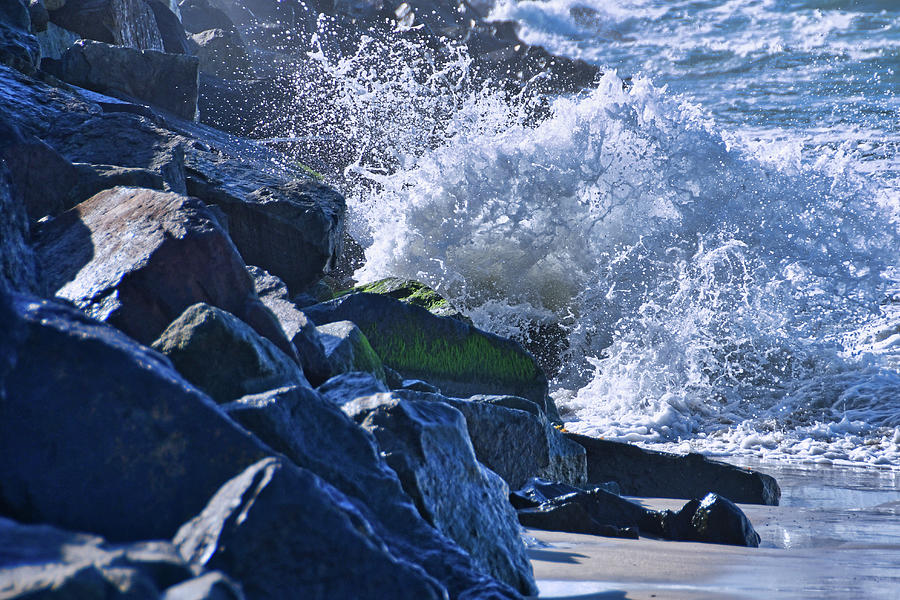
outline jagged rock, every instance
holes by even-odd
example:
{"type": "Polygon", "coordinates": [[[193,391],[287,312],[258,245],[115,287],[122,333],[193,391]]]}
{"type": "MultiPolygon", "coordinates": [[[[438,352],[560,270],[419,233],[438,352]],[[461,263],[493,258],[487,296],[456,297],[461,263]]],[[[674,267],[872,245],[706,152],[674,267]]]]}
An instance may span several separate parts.
{"type": "Polygon", "coordinates": [[[404,379],[391,389],[413,391],[431,393],[440,395],[441,393],[439,388],[421,380],[415,379],[404,379]]]}
{"type": "Polygon", "coordinates": [[[153,12],[161,37],[164,51],[171,54],[189,54],[190,46],[183,26],[179,17],[179,10],[175,0],[144,0],[153,12]]]}
{"type": "Polygon", "coordinates": [[[643,449],[629,444],[574,434],[565,434],[569,439],[582,445],[587,451],[588,482],[592,484],[609,481],[617,481],[625,495],[652,497],[683,498],[703,497],[709,492],[715,492],[741,503],[779,505],[780,489],[775,479],[765,474],[715,461],[698,454],[679,455],[643,449]]]}
{"type": "Polygon", "coordinates": [[[234,25],[229,17],[220,9],[214,6],[207,0],[180,0],[179,5],[185,30],[192,33],[198,33],[212,29],[234,30],[234,25]]]}
{"type": "MultiPolygon", "coordinates": [[[[293,387],[246,397],[222,407],[229,415],[298,465],[314,472],[347,495],[373,526],[395,556],[422,567],[449,590],[451,598],[518,598],[510,588],[480,573],[467,554],[423,520],[402,488],[396,474],[387,465],[378,452],[370,434],[356,425],[330,400],[309,388],[293,387]]],[[[346,374],[335,378],[329,383],[357,375],[364,376],[374,386],[384,386],[369,374],[346,374]]]]}
{"type": "Polygon", "coordinates": [[[244,600],[245,596],[239,586],[220,572],[210,572],[167,589],[160,600],[244,600]]]}
{"type": "Polygon", "coordinates": [[[386,379],[381,360],[372,348],[365,336],[355,324],[349,321],[339,321],[317,327],[331,371],[334,375],[351,372],[369,372],[382,382],[386,379]]]}
{"type": "Polygon", "coordinates": [[[26,5],[19,0],[5,0],[0,7],[0,65],[7,65],[24,73],[32,73],[39,66],[41,58],[41,50],[38,41],[32,34],[32,26],[30,13],[26,5]]]}
{"type": "Polygon", "coordinates": [[[547,380],[532,356],[524,351],[518,343],[480,330],[456,319],[435,316],[423,308],[405,303],[379,294],[355,293],[303,309],[308,317],[318,325],[336,321],[349,320],[357,324],[385,365],[397,371],[405,378],[421,379],[436,386],[449,396],[466,397],[478,394],[510,394],[524,397],[548,408],[547,414],[550,419],[559,418],[547,393],[547,380]]]}
{"type": "Polygon", "coordinates": [[[397,473],[405,492],[412,497],[420,513],[424,518],[470,553],[474,561],[487,572],[527,595],[537,594],[531,568],[520,539],[514,511],[508,501],[508,488],[501,478],[478,463],[467,433],[465,419],[459,411],[441,402],[397,399],[393,394],[379,394],[357,399],[342,406],[343,410],[374,435],[386,463],[397,473]]]}
{"type": "Polygon", "coordinates": [[[336,405],[341,406],[358,398],[374,394],[388,392],[388,388],[383,381],[376,378],[369,372],[347,372],[333,377],[317,388],[318,392],[325,398],[336,405]]]}
{"type": "Polygon", "coordinates": [[[175,536],[175,542],[183,556],[196,566],[219,569],[239,581],[249,600],[280,599],[289,596],[313,599],[354,598],[380,598],[441,599],[444,589],[420,568],[392,557],[366,519],[342,493],[309,471],[300,468],[281,458],[267,458],[249,467],[222,487],[199,515],[184,525],[175,536]]]}
{"type": "Polygon", "coordinates": [[[294,353],[276,319],[259,301],[241,258],[212,213],[198,200],[179,195],[135,188],[114,188],[96,195],[41,227],[36,233],[38,253],[47,287],[61,297],[70,300],[91,316],[110,323],[142,343],[149,344],[188,307],[199,302],[205,302],[234,314],[287,353],[294,353]]]}
{"type": "Polygon", "coordinates": [[[14,320],[26,330],[15,348],[17,361],[5,380],[6,396],[0,400],[0,469],[4,479],[0,491],[0,513],[23,522],[42,522],[77,531],[90,531],[115,541],[171,538],[180,525],[200,511],[215,491],[237,472],[272,452],[220,412],[213,402],[182,379],[165,358],[106,325],[93,320],[69,306],[24,296],[13,296],[14,320]]]}
{"type": "Polygon", "coordinates": [[[313,386],[317,386],[325,382],[331,375],[331,368],[325,354],[325,350],[314,325],[290,298],[286,285],[281,280],[258,267],[248,265],[247,270],[253,278],[256,292],[263,304],[273,312],[278,319],[285,333],[295,348],[305,375],[313,386]]]}
{"type": "Polygon", "coordinates": [[[46,31],[49,20],[49,13],[42,0],[29,0],[28,5],[29,14],[32,28],[32,33],[36,33],[46,31]]]}
{"type": "Polygon", "coordinates": [[[199,303],[189,307],[163,331],[152,347],[168,357],[180,374],[219,403],[229,402],[242,396],[290,385],[309,385],[295,361],[232,314],[204,303],[199,303]]]}
{"type": "Polygon", "coordinates": [[[478,460],[505,480],[511,489],[518,489],[534,476],[575,485],[587,484],[585,451],[580,445],[570,441],[554,428],[540,411],[534,413],[493,403],[481,396],[479,401],[457,399],[408,390],[394,390],[392,396],[412,400],[437,401],[447,403],[461,412],[465,418],[467,430],[478,460]]]}
{"type": "Polygon", "coordinates": [[[153,106],[167,110],[184,119],[193,120],[197,115],[199,61],[195,56],[168,54],[153,50],[137,50],[89,40],[80,40],[67,49],[53,74],[66,82],[98,92],[145,102],[153,106]]]}
{"type": "Polygon", "coordinates": [[[752,547],[758,547],[761,539],[744,513],[732,501],[711,492],[701,500],[692,499],[678,513],[675,520],[682,526],[677,539],[752,547]]]}
{"type": "Polygon", "coordinates": [[[296,180],[285,184],[262,187],[239,200],[225,194],[213,195],[208,201],[216,204],[228,215],[230,236],[248,263],[260,267],[282,279],[293,293],[297,293],[312,285],[329,269],[340,253],[346,210],[346,205],[343,196],[324,185],[311,181],[296,180]]]}
{"type": "Polygon", "coordinates": [[[170,187],[159,173],[149,169],[85,163],[72,163],[77,177],[75,187],[69,190],[66,209],[92,197],[102,191],[116,187],[135,187],[161,191],[165,191],[170,187]]]}
{"type": "MultiPolygon", "coordinates": [[[[0,161],[0,294],[5,290],[35,291],[39,288],[34,252],[28,243],[29,235],[29,227],[23,203],[19,201],[13,187],[12,178],[5,162],[0,161]]],[[[2,132],[2,124],[0,124],[0,132],[2,132]]]]}
{"type": "Polygon", "coordinates": [[[252,77],[253,69],[242,40],[237,32],[224,29],[212,29],[192,35],[190,39],[192,53],[199,58],[200,71],[224,79],[243,79],[252,77]]]}
{"type": "Polygon", "coordinates": [[[141,50],[164,50],[163,40],[157,24],[156,16],[144,0],[67,0],[63,7],[50,11],[50,20],[58,26],[77,33],[83,38],[109,44],[141,50]]]}
{"type": "Polygon", "coordinates": [[[561,502],[533,508],[518,509],[518,519],[523,526],[536,529],[612,537],[632,539],[639,539],[638,530],[632,526],[617,526],[596,521],[583,505],[573,502],[561,502]]]}
{"type": "Polygon", "coordinates": [[[200,122],[232,134],[257,138],[275,135],[275,130],[282,127],[281,120],[290,106],[293,111],[292,101],[297,97],[292,88],[293,82],[287,77],[269,77],[249,79],[222,79],[200,70],[198,107],[200,122]]]}
{"type": "Polygon", "coordinates": [[[60,27],[49,21],[45,30],[36,34],[36,38],[39,42],[42,59],[52,59],[59,60],[68,48],[77,41],[82,38],[77,34],[60,27]]]}
{"type": "Polygon", "coordinates": [[[0,141],[0,158],[5,161],[10,170],[14,185],[29,217],[33,221],[48,215],[56,215],[72,206],[71,198],[73,189],[78,183],[77,169],[54,149],[33,135],[28,139],[16,139],[10,135],[7,139],[7,147],[0,141]]]}
{"type": "Polygon", "coordinates": [[[466,317],[448,301],[431,288],[417,281],[391,277],[355,287],[352,291],[382,294],[413,305],[420,306],[438,317],[453,317],[467,322],[471,324],[471,320],[466,317]]]}

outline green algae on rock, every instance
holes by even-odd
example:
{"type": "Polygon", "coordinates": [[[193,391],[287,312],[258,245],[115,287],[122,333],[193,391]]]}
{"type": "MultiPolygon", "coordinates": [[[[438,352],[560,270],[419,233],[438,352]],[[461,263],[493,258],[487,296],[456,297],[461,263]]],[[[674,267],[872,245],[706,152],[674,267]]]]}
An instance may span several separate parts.
{"type": "Polygon", "coordinates": [[[391,277],[359,285],[345,293],[361,292],[385,295],[407,303],[424,308],[436,316],[457,318],[471,324],[470,320],[466,317],[454,306],[437,292],[423,283],[414,280],[391,277]]]}

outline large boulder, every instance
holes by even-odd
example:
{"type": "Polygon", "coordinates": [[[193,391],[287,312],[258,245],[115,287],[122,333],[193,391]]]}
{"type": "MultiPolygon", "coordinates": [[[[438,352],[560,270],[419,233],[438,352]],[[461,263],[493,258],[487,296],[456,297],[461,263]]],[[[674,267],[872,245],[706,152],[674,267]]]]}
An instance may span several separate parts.
{"type": "Polygon", "coordinates": [[[37,33],[35,36],[40,46],[42,60],[47,59],[59,60],[68,48],[77,41],[82,38],[78,34],[58,26],[51,22],[49,22],[45,31],[37,33]]]}
{"type": "Polygon", "coordinates": [[[204,303],[199,303],[187,308],[184,313],[171,323],[153,344],[154,348],[169,358],[180,374],[219,403],[229,402],[242,396],[290,385],[309,385],[296,362],[232,314],[204,303]]]}
{"type": "Polygon", "coordinates": [[[59,216],[36,232],[38,253],[48,288],[61,297],[71,301],[95,318],[109,322],[140,342],[150,345],[188,306],[202,302],[221,308],[239,317],[286,352],[293,352],[274,316],[259,301],[242,259],[213,214],[198,200],[177,194],[120,187],[102,192],[59,216]]]}
{"type": "Polygon", "coordinates": [[[494,577],[507,583],[525,595],[535,595],[537,590],[521,538],[514,511],[507,498],[508,488],[501,478],[481,465],[477,460],[466,430],[466,421],[460,412],[445,403],[397,399],[390,394],[378,394],[357,399],[342,406],[343,410],[374,436],[387,463],[397,474],[404,490],[414,501],[422,517],[469,552],[475,562],[494,577]]]}
{"type": "Polygon", "coordinates": [[[0,161],[0,294],[5,290],[35,291],[39,288],[34,252],[28,243],[29,235],[29,227],[24,206],[15,193],[11,176],[5,161],[0,161]]]}
{"type": "Polygon", "coordinates": [[[248,56],[242,39],[236,31],[225,29],[211,29],[192,35],[189,41],[192,53],[199,58],[200,71],[224,79],[245,79],[253,76],[253,66],[248,56]]]}
{"type": "Polygon", "coordinates": [[[13,296],[14,325],[20,325],[25,333],[15,347],[17,361],[5,379],[6,397],[0,399],[0,473],[4,473],[0,494],[0,513],[24,523],[49,523],[62,528],[101,534],[112,542],[170,538],[184,522],[199,513],[216,490],[236,473],[272,452],[222,413],[211,400],[182,379],[164,357],[67,305],[20,296],[13,296]]]}
{"type": "Polygon", "coordinates": [[[422,307],[408,304],[384,295],[365,293],[353,293],[334,300],[305,308],[304,313],[318,325],[338,321],[351,320],[359,326],[385,365],[399,372],[404,378],[424,380],[440,388],[446,396],[465,397],[480,394],[504,394],[521,396],[539,404],[552,421],[560,418],[547,394],[547,380],[534,358],[516,342],[485,332],[455,318],[435,316],[422,307]]]}
{"type": "Polygon", "coordinates": [[[521,398],[505,397],[475,396],[472,400],[451,398],[409,390],[396,390],[392,393],[396,398],[444,402],[459,410],[465,418],[467,430],[478,460],[503,478],[511,489],[518,489],[530,479],[536,477],[578,485],[585,485],[587,481],[585,452],[581,446],[568,440],[554,427],[534,404],[521,398]],[[531,405],[535,410],[529,412],[527,404],[531,405]]]}
{"type": "Polygon", "coordinates": [[[19,0],[5,0],[0,7],[0,65],[6,65],[25,73],[32,73],[40,65],[41,55],[40,45],[32,33],[32,25],[30,13],[25,3],[19,0]]]}
{"type": "Polygon", "coordinates": [[[368,372],[381,381],[385,381],[385,374],[381,360],[372,348],[365,336],[355,324],[349,321],[339,321],[316,327],[322,344],[333,375],[352,372],[368,372]]]}
{"type": "Polygon", "coordinates": [[[404,302],[424,308],[436,316],[447,317],[452,317],[472,323],[466,317],[447,300],[431,288],[417,281],[393,277],[383,279],[357,286],[351,291],[382,294],[404,302]]]}
{"type": "MultiPolygon", "coordinates": [[[[394,556],[420,566],[449,590],[450,598],[507,599],[518,597],[511,588],[485,576],[464,551],[423,520],[402,488],[397,476],[377,450],[371,434],[359,427],[332,402],[315,391],[302,387],[292,387],[246,397],[222,407],[228,414],[266,443],[292,460],[295,464],[314,472],[344,493],[368,519],[394,556]]],[[[371,385],[384,387],[379,381],[365,374],[371,385]]],[[[329,384],[356,374],[335,377],[329,384]]]]}
{"type": "Polygon", "coordinates": [[[221,570],[240,581],[248,600],[278,600],[288,597],[328,600],[335,598],[379,598],[441,599],[445,591],[420,568],[392,556],[362,514],[336,489],[312,473],[280,458],[267,458],[249,467],[221,488],[202,512],[179,530],[174,540],[181,553],[196,566],[221,570]]]}
{"type": "Polygon", "coordinates": [[[180,0],[179,7],[182,17],[182,22],[186,31],[193,33],[214,29],[234,30],[234,24],[224,11],[211,4],[210,0],[180,0]]]}
{"type": "Polygon", "coordinates": [[[50,20],[60,27],[78,33],[82,38],[140,50],[165,50],[163,39],[158,27],[156,17],[150,6],[143,0],[67,0],[61,8],[50,11],[50,20]]]}
{"type": "Polygon", "coordinates": [[[165,52],[172,54],[188,54],[191,48],[179,16],[180,12],[176,0],[145,0],[154,14],[165,52]]]}
{"type": "Polygon", "coordinates": [[[683,528],[678,534],[680,539],[695,541],[751,547],[758,547],[761,539],[746,516],[732,501],[711,492],[701,500],[693,499],[683,507],[676,517],[683,528]]]}
{"type": "Polygon", "coordinates": [[[594,485],[609,481],[616,481],[624,494],[633,496],[679,498],[683,499],[704,497],[708,492],[715,492],[739,503],[778,505],[781,493],[777,481],[771,476],[710,459],[695,453],[683,455],[647,450],[630,444],[569,433],[566,437],[586,448],[587,455],[588,482],[594,485]]]}
{"type": "Polygon", "coordinates": [[[198,58],[182,54],[169,54],[154,50],[139,50],[88,40],[80,40],[67,49],[53,74],[66,82],[101,93],[143,102],[168,111],[184,119],[192,120],[196,118],[199,82],[199,63],[198,58]]]}

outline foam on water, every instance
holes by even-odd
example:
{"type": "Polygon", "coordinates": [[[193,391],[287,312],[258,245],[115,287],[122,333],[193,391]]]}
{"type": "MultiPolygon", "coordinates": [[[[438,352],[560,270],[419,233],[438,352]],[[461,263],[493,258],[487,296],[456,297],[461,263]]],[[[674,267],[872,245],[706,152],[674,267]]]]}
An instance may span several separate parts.
{"type": "Polygon", "coordinates": [[[354,235],[366,246],[366,264],[356,275],[362,281],[388,276],[412,277],[430,284],[464,310],[482,328],[525,339],[536,323],[560,323],[569,339],[563,367],[552,387],[570,429],[620,439],[714,453],[900,465],[900,313],[897,309],[900,236],[896,197],[857,172],[858,152],[845,144],[809,163],[796,140],[752,144],[722,132],[701,109],[639,77],[628,85],[609,71],[595,90],[580,96],[554,99],[546,119],[533,124],[526,105],[468,81],[466,57],[426,73],[412,69],[359,68],[370,61],[362,55],[332,63],[320,54],[325,69],[341,73],[346,85],[334,98],[353,107],[359,134],[367,140],[347,174],[354,235]]]}

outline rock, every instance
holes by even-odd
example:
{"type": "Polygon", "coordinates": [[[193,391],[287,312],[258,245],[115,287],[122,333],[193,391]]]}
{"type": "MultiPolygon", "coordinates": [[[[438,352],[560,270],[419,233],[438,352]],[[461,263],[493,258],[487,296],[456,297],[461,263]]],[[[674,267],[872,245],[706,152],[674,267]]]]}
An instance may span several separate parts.
{"type": "Polygon", "coordinates": [[[43,522],[67,529],[97,533],[113,542],[170,538],[186,520],[199,513],[213,493],[236,473],[272,452],[221,413],[213,402],[182,379],[164,357],[66,305],[20,296],[13,296],[15,319],[26,331],[16,348],[18,359],[5,381],[7,395],[0,402],[0,469],[4,479],[0,491],[0,513],[22,522],[43,522]]]}
{"type": "Polygon", "coordinates": [[[151,346],[170,359],[180,374],[219,403],[229,402],[242,396],[290,385],[309,385],[295,361],[232,314],[204,303],[198,303],[186,309],[161,335],[151,346]]]}
{"type": "Polygon", "coordinates": [[[711,492],[700,501],[695,499],[688,502],[677,515],[677,520],[681,523],[690,525],[678,534],[680,539],[703,542],[753,547],[758,547],[761,539],[744,513],[732,501],[711,492]]]}
{"type": "Polygon", "coordinates": [[[267,458],[251,466],[222,487],[199,515],[181,527],[174,539],[182,555],[199,567],[219,569],[239,581],[249,600],[280,599],[287,595],[311,599],[352,598],[442,598],[444,589],[421,569],[395,558],[388,552],[363,515],[337,490],[310,472],[279,458],[267,458]]]}
{"type": "Polygon", "coordinates": [[[563,502],[556,504],[548,504],[533,508],[519,509],[518,514],[519,522],[525,527],[537,529],[611,537],[633,539],[639,539],[638,530],[632,526],[621,527],[596,521],[582,505],[574,502],[563,502]]]}
{"type": "Polygon", "coordinates": [[[144,0],[68,0],[60,9],[51,10],[50,20],[60,27],[75,32],[85,39],[140,50],[149,50],[164,51],[164,45],[155,14],[144,0]]]}
{"type": "Polygon", "coordinates": [[[324,398],[338,406],[341,406],[358,398],[374,394],[388,392],[388,388],[383,381],[376,378],[369,372],[347,372],[334,376],[316,389],[324,398]]]}
{"type": "Polygon", "coordinates": [[[114,188],[96,195],[41,227],[36,233],[38,254],[47,286],[60,297],[70,300],[91,316],[110,323],[143,344],[150,344],[189,306],[201,301],[234,314],[287,353],[293,352],[276,319],[259,301],[241,258],[211,212],[198,200],[179,195],[135,188],[114,188]]]}
{"type": "Polygon", "coordinates": [[[436,316],[456,318],[472,324],[470,320],[461,313],[448,301],[431,288],[417,281],[392,277],[370,283],[357,286],[351,291],[382,294],[404,302],[424,308],[436,316]]]}
{"type": "Polygon", "coordinates": [[[369,372],[381,381],[385,381],[385,375],[380,358],[371,347],[365,336],[355,324],[349,321],[340,321],[316,327],[324,347],[325,353],[333,374],[338,374],[352,372],[369,372]]]}
{"type": "Polygon", "coordinates": [[[379,394],[357,399],[343,406],[343,410],[373,434],[388,465],[397,473],[404,490],[414,501],[422,517],[469,552],[475,562],[494,577],[507,583],[525,595],[536,595],[537,591],[530,566],[520,538],[514,512],[508,501],[508,488],[501,478],[478,463],[466,430],[466,421],[460,412],[444,403],[398,399],[391,394],[379,394]]]}
{"type": "Polygon", "coordinates": [[[166,590],[162,596],[161,600],[244,600],[244,595],[240,587],[221,573],[214,571],[181,583],[166,590]]]}
{"type": "Polygon", "coordinates": [[[247,55],[243,41],[237,31],[221,29],[212,29],[192,35],[190,39],[192,53],[199,58],[200,71],[224,79],[245,79],[253,76],[253,67],[247,55]]]}
{"type": "Polygon", "coordinates": [[[415,379],[406,379],[399,382],[400,384],[391,389],[414,391],[432,393],[440,395],[441,393],[439,388],[421,380],[415,379]]]}
{"type": "Polygon", "coordinates": [[[66,0],[44,0],[44,4],[48,11],[57,10],[61,8],[66,4],[66,0]]]}
{"type": "Polygon", "coordinates": [[[336,321],[349,320],[357,324],[385,365],[397,371],[405,378],[421,379],[439,388],[448,396],[466,397],[478,394],[508,394],[521,396],[548,407],[547,415],[553,420],[559,417],[547,393],[547,381],[533,357],[524,351],[518,343],[486,332],[453,318],[435,316],[423,308],[405,303],[383,295],[364,293],[355,293],[303,309],[307,316],[318,325],[336,321]]]}
{"type": "Polygon", "coordinates": [[[537,477],[579,485],[587,484],[585,451],[581,446],[568,440],[554,428],[540,411],[530,412],[491,403],[490,396],[481,396],[479,401],[450,398],[408,390],[396,390],[391,394],[397,398],[412,400],[437,401],[451,405],[462,413],[465,418],[468,435],[479,461],[501,477],[511,489],[518,489],[533,477],[537,477]]]}
{"type": "Polygon", "coordinates": [[[329,269],[340,253],[346,210],[345,198],[327,186],[311,181],[296,180],[285,184],[260,188],[240,200],[225,194],[213,195],[206,200],[219,206],[228,215],[230,236],[248,263],[258,266],[282,279],[293,293],[297,293],[312,285],[329,269]]]}
{"type": "Polygon", "coordinates": [[[110,165],[82,163],[72,163],[76,174],[76,185],[69,190],[69,194],[65,201],[70,205],[63,207],[67,209],[105,190],[120,186],[125,187],[134,187],[160,191],[168,191],[170,187],[161,174],[150,169],[125,167],[110,165]]]}
{"type": "Polygon", "coordinates": [[[510,493],[510,502],[516,509],[533,508],[550,501],[560,496],[585,491],[581,488],[564,482],[551,481],[539,478],[532,478],[524,485],[510,493]]]}
{"type": "Polygon", "coordinates": [[[78,174],[76,168],[53,148],[38,138],[32,136],[28,139],[19,138],[4,148],[0,147],[0,156],[10,169],[14,185],[30,219],[34,221],[48,215],[57,215],[72,206],[72,192],[78,182],[78,174]]]}
{"type": "Polygon", "coordinates": [[[41,0],[29,0],[28,9],[32,27],[32,33],[36,33],[46,31],[49,20],[49,14],[47,9],[41,0]]]}
{"type": "Polygon", "coordinates": [[[179,11],[175,0],[144,0],[153,12],[161,37],[164,51],[171,54],[189,54],[190,46],[183,26],[179,17],[179,11]]]}
{"type": "MultiPolygon", "coordinates": [[[[423,520],[402,488],[396,474],[378,452],[371,434],[359,427],[330,400],[309,388],[293,387],[245,397],[222,407],[229,415],[298,465],[315,473],[346,494],[372,525],[394,555],[413,564],[418,564],[448,589],[451,598],[518,598],[513,590],[481,573],[466,553],[423,520]]],[[[367,373],[339,375],[320,389],[355,376],[364,377],[375,387],[384,385],[367,373]]]]}
{"type": "Polygon", "coordinates": [[[296,351],[305,375],[313,386],[317,386],[325,382],[332,374],[331,367],[325,355],[325,351],[315,326],[290,298],[286,285],[279,279],[259,267],[249,266],[247,270],[253,278],[256,292],[263,304],[273,312],[296,351]]]}
{"type": "MultiPolygon", "coordinates": [[[[13,187],[12,178],[5,162],[0,160],[0,294],[5,290],[34,291],[39,289],[35,255],[28,242],[30,233],[26,212],[13,187]]],[[[0,123],[0,129],[4,124],[0,123]]]]}
{"type": "Polygon", "coordinates": [[[32,26],[30,13],[28,7],[18,0],[5,0],[0,7],[0,65],[6,65],[27,74],[34,72],[40,64],[41,56],[40,44],[32,34],[32,26]]]}
{"type": "Polygon", "coordinates": [[[587,451],[588,482],[592,484],[608,481],[616,481],[620,486],[623,494],[635,496],[677,498],[703,497],[709,492],[715,492],[740,503],[778,505],[780,497],[780,489],[775,479],[767,475],[709,459],[698,454],[679,455],[647,450],[629,444],[574,434],[565,434],[569,439],[582,445],[587,451]]]}
{"type": "Polygon", "coordinates": [[[52,59],[59,60],[68,48],[82,37],[49,21],[45,30],[36,34],[36,38],[40,45],[41,55],[43,59],[52,59]]]}
{"type": "Polygon", "coordinates": [[[212,5],[209,0],[180,0],[179,5],[185,30],[192,33],[199,33],[203,31],[214,29],[234,30],[234,25],[229,17],[220,9],[212,5]]]}
{"type": "Polygon", "coordinates": [[[152,50],[138,50],[87,40],[80,40],[74,44],[63,54],[59,68],[54,74],[66,82],[98,92],[138,100],[168,111],[184,119],[193,120],[197,114],[199,60],[192,56],[168,54],[152,50]]]}

